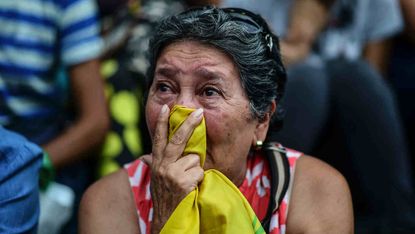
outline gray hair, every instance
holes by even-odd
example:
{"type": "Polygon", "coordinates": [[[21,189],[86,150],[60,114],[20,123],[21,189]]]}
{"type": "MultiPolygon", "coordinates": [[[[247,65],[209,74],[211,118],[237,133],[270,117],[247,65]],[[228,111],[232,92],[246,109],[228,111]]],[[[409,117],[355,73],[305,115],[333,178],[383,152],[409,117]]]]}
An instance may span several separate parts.
{"type": "Polygon", "coordinates": [[[272,118],[276,122],[274,126],[281,126],[283,113],[280,103],[279,103],[283,94],[286,80],[286,72],[281,60],[279,49],[278,37],[271,33],[265,21],[258,15],[253,15],[260,21],[262,29],[255,28],[241,20],[237,20],[228,12],[224,9],[213,7],[204,7],[203,9],[191,10],[178,15],[169,17],[161,21],[156,29],[153,37],[150,41],[150,66],[148,72],[149,88],[153,81],[156,63],[160,53],[165,47],[174,42],[186,40],[191,40],[210,45],[215,47],[231,56],[239,71],[242,85],[246,93],[250,103],[250,108],[253,116],[262,121],[266,113],[269,113],[272,101],[275,100],[277,104],[277,110],[272,118]]]}

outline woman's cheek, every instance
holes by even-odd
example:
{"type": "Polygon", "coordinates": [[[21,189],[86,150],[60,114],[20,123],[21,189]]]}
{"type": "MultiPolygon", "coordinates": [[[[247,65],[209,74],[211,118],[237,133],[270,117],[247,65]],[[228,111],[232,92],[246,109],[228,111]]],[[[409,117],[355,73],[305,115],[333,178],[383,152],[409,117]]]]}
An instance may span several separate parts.
{"type": "Polygon", "coordinates": [[[161,110],[161,106],[158,105],[154,103],[148,102],[146,106],[146,119],[147,125],[149,128],[149,130],[152,137],[154,132],[155,131],[159,114],[161,110]]]}
{"type": "Polygon", "coordinates": [[[205,118],[208,137],[213,141],[221,141],[222,137],[222,133],[226,132],[227,124],[227,117],[226,113],[222,114],[223,113],[212,112],[208,110],[204,110],[204,116],[205,118]]]}

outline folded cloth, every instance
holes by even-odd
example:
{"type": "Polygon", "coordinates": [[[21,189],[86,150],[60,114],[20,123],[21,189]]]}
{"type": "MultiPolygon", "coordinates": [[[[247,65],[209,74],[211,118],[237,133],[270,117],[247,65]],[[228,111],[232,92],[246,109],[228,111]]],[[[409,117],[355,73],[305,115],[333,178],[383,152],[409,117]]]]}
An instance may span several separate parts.
{"type": "MultiPolygon", "coordinates": [[[[242,234],[249,233],[265,233],[265,232],[249,203],[236,186],[224,175],[215,169],[211,169],[204,172],[204,178],[197,188],[186,196],[178,205],[162,229],[160,233],[181,233],[223,233],[227,234],[234,233],[242,234]]],[[[203,167],[206,155],[206,127],[204,117],[200,124],[196,127],[187,143],[183,154],[184,156],[190,153],[198,154],[201,158],[201,166],[203,167]]],[[[194,110],[183,106],[174,106],[171,112],[169,122],[169,140],[171,138],[183,122],[194,110]]]]}

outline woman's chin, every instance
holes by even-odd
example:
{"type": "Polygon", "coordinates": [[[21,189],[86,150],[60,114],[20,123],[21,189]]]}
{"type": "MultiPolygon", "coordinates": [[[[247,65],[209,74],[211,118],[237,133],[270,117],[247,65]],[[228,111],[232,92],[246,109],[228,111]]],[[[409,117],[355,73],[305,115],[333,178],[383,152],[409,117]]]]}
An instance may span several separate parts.
{"type": "Polygon", "coordinates": [[[212,161],[210,157],[208,156],[207,155],[203,166],[203,168],[204,170],[215,169],[212,161]]]}

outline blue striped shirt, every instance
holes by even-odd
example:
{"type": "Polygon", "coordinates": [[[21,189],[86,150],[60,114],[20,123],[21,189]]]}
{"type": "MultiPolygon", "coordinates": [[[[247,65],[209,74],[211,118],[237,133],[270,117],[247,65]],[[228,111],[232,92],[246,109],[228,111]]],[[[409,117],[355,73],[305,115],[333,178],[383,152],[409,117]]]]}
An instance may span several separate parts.
{"type": "Polygon", "coordinates": [[[62,107],[63,90],[57,79],[58,68],[64,68],[93,59],[99,56],[102,48],[102,42],[99,36],[99,28],[96,3],[92,0],[0,0],[0,125],[7,126],[16,122],[25,122],[35,119],[50,119],[60,111],[62,107]]]}

